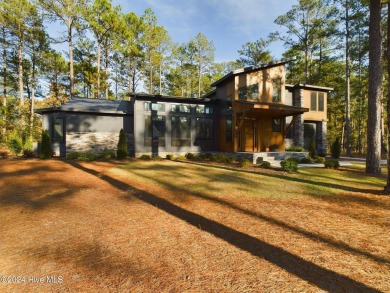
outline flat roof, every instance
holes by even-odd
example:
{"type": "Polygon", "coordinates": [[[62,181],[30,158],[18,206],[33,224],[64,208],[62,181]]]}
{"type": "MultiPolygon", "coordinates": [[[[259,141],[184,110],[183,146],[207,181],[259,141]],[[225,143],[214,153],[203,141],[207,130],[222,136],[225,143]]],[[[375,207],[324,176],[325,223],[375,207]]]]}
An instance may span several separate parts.
{"type": "Polygon", "coordinates": [[[298,84],[294,85],[290,84],[287,84],[285,85],[286,89],[305,89],[321,91],[328,91],[326,92],[332,91],[335,89],[333,88],[320,86],[305,84],[298,84]]]}

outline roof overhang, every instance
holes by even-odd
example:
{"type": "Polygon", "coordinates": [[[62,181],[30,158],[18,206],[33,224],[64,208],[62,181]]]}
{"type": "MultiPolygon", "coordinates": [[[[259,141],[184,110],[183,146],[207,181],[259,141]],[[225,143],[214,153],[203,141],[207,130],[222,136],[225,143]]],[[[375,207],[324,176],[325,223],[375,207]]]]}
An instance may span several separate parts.
{"type": "Polygon", "coordinates": [[[292,106],[282,104],[272,103],[254,102],[241,100],[237,100],[236,103],[244,104],[247,107],[241,112],[246,112],[246,116],[270,115],[274,117],[274,118],[300,115],[310,110],[307,108],[292,106]]]}

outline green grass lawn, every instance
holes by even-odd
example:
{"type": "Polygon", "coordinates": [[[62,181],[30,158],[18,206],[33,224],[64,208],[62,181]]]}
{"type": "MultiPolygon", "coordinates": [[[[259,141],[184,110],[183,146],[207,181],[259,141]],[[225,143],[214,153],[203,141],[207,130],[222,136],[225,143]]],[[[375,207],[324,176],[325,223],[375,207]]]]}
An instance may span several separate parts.
{"type": "Polygon", "coordinates": [[[173,189],[187,191],[193,194],[204,194],[210,196],[218,196],[222,193],[231,195],[280,198],[281,197],[327,197],[349,192],[372,193],[379,193],[383,188],[386,178],[382,176],[370,176],[365,174],[361,164],[356,164],[337,170],[321,168],[300,168],[298,173],[291,174],[276,170],[267,170],[258,168],[242,169],[219,165],[212,166],[188,162],[152,161],[154,162],[135,161],[119,168],[116,172],[129,172],[136,180],[146,181],[173,189]]]}

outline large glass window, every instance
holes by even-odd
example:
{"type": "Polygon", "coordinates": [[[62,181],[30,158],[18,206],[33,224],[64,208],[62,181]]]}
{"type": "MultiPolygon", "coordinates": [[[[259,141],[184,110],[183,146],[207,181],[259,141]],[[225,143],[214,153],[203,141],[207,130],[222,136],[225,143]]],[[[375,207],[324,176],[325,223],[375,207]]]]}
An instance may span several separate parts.
{"type": "Polygon", "coordinates": [[[238,90],[239,99],[242,99],[247,100],[245,99],[255,100],[259,99],[259,88],[258,84],[255,84],[253,85],[241,87],[238,90]]]}
{"type": "Polygon", "coordinates": [[[52,128],[53,126],[53,141],[58,142],[63,142],[64,140],[64,118],[54,118],[52,128]]]}
{"type": "Polygon", "coordinates": [[[185,117],[173,116],[172,119],[172,132],[171,145],[172,147],[176,147],[191,146],[191,118],[189,117],[185,117]]]}
{"type": "Polygon", "coordinates": [[[228,115],[230,116],[226,116],[226,141],[228,142],[232,141],[232,115],[228,115]]]}
{"type": "Polygon", "coordinates": [[[311,92],[310,106],[310,110],[313,111],[318,111],[323,112],[325,109],[325,96],[323,92],[318,92],[312,91],[314,92],[311,92]]]}
{"type": "Polygon", "coordinates": [[[273,94],[272,101],[275,102],[281,102],[281,79],[279,78],[272,80],[273,94]]]}
{"type": "Polygon", "coordinates": [[[145,139],[145,146],[152,146],[153,141],[160,146],[164,147],[165,145],[166,122],[166,117],[164,116],[154,116],[146,115],[145,118],[145,133],[144,131],[145,139]]]}
{"type": "Polygon", "coordinates": [[[199,114],[213,114],[213,107],[209,106],[201,105],[197,105],[196,108],[196,113],[199,114]]]}
{"type": "Polygon", "coordinates": [[[190,113],[191,109],[191,106],[187,104],[172,104],[172,112],[181,113],[190,113]]]}
{"type": "Polygon", "coordinates": [[[194,145],[199,146],[203,148],[210,148],[214,146],[213,133],[213,119],[209,118],[200,117],[196,118],[196,135],[194,143],[194,145]]]}
{"type": "Polygon", "coordinates": [[[158,103],[144,102],[144,110],[147,111],[157,111],[164,112],[165,110],[165,104],[163,103],[158,103]]]}

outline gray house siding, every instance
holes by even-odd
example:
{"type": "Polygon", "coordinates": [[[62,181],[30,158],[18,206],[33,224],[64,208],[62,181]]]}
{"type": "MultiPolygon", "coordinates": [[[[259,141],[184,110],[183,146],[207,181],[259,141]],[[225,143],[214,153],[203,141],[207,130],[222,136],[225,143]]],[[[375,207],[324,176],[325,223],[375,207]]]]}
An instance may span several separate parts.
{"type": "Polygon", "coordinates": [[[136,100],[134,104],[135,121],[134,122],[135,146],[135,156],[139,156],[143,154],[149,154],[163,156],[172,153],[178,154],[193,153],[198,153],[204,151],[212,151],[216,149],[216,124],[213,113],[208,114],[204,113],[199,113],[203,107],[207,107],[209,111],[216,111],[215,105],[196,104],[188,102],[172,101],[168,102],[158,101],[136,100]]]}
{"type": "MultiPolygon", "coordinates": [[[[123,128],[126,134],[130,137],[132,133],[132,118],[129,117],[105,115],[77,114],[66,114],[66,152],[91,152],[98,153],[104,150],[116,151],[119,137],[119,131],[123,128]]],[[[129,145],[128,149],[132,149],[131,145],[129,145]]]]}

